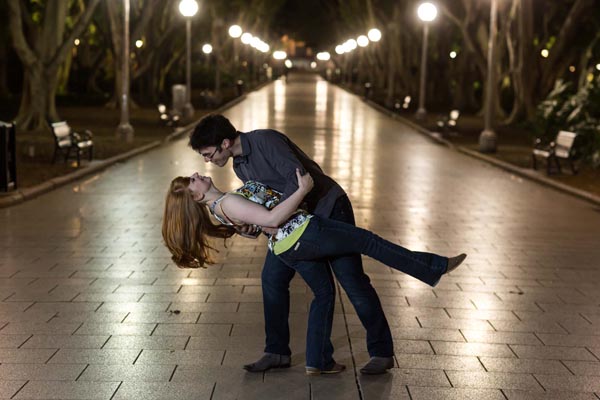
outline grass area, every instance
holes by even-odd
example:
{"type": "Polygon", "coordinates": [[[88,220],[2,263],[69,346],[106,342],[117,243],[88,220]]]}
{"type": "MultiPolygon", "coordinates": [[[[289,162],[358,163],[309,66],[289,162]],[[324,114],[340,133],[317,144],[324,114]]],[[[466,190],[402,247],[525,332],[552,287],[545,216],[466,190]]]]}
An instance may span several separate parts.
{"type": "MultiPolygon", "coordinates": [[[[120,139],[116,136],[115,132],[120,120],[119,111],[102,107],[80,107],[71,106],[59,108],[58,112],[62,119],[66,120],[75,131],[81,132],[88,128],[93,133],[94,149],[94,160],[103,160],[155,141],[164,139],[173,129],[160,123],[158,113],[155,109],[138,108],[131,111],[130,121],[135,130],[133,139],[130,143],[120,139]]],[[[19,189],[26,188],[43,182],[49,179],[69,173],[77,169],[74,160],[65,163],[62,158],[58,158],[55,164],[51,164],[55,145],[53,136],[50,131],[36,132],[21,132],[17,130],[17,181],[19,189]]],[[[195,116],[200,117],[208,110],[197,110],[195,116]]],[[[85,168],[88,162],[84,160],[79,168],[85,168]]],[[[84,153],[82,160],[86,158],[84,153]]]]}
{"type": "MultiPolygon", "coordinates": [[[[139,107],[130,109],[130,122],[135,131],[133,141],[127,142],[118,138],[115,132],[120,120],[120,109],[108,108],[103,105],[109,99],[101,97],[92,97],[85,95],[71,95],[57,98],[57,112],[62,120],[66,120],[75,131],[82,132],[87,129],[93,133],[94,149],[94,160],[103,160],[129,151],[155,141],[164,139],[174,130],[160,122],[156,107],[139,107]]],[[[17,125],[16,141],[17,183],[19,189],[24,189],[77,170],[74,159],[66,163],[60,157],[53,165],[52,160],[54,152],[54,137],[49,129],[39,132],[21,131],[17,125]]],[[[225,103],[234,99],[237,95],[237,90],[233,87],[223,87],[221,99],[208,103],[200,90],[193,90],[191,99],[197,108],[193,119],[198,119],[225,103]],[[199,108],[198,104],[205,104],[207,108],[199,108]]],[[[20,100],[18,96],[0,97],[0,120],[11,121],[17,113],[20,100]]],[[[80,168],[84,168],[88,165],[84,152],[80,168]]],[[[246,90],[253,90],[256,84],[247,86],[246,90]]],[[[187,124],[184,120],[181,125],[187,124]]]]}

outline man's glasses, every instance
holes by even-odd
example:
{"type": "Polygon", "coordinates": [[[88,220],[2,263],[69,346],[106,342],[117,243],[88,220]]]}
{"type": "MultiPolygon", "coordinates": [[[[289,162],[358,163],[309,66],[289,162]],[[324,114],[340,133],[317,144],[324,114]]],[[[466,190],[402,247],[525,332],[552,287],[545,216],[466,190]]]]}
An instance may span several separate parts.
{"type": "Polygon", "coordinates": [[[219,146],[217,146],[214,151],[210,154],[206,153],[201,153],[201,156],[204,157],[205,160],[210,161],[211,161],[216,153],[221,150],[221,147],[219,146]]]}

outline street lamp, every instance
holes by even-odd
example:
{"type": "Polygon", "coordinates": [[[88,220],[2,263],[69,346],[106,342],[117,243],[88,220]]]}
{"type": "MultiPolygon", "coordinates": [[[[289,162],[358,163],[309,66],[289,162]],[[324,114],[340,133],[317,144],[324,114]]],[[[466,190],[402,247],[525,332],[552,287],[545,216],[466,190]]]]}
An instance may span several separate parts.
{"type": "Polygon", "coordinates": [[[194,109],[191,100],[191,20],[197,13],[199,7],[196,0],[181,0],[179,4],[179,11],[186,19],[186,103],[183,110],[185,119],[188,119],[192,117],[194,113],[194,109]]]}
{"type": "MultiPolygon", "coordinates": [[[[234,66],[235,76],[239,75],[239,44],[237,40],[234,40],[233,43],[234,62],[234,66]]],[[[229,27],[228,32],[231,38],[236,39],[242,35],[243,31],[240,26],[235,24],[229,27]]]]}
{"type": "Polygon", "coordinates": [[[369,30],[367,35],[369,40],[373,42],[377,42],[381,39],[382,35],[381,31],[380,30],[376,28],[373,28],[369,30]]]}
{"type": "Polygon", "coordinates": [[[233,25],[229,28],[228,32],[231,37],[235,39],[235,38],[239,38],[242,34],[242,28],[238,25],[233,25]]]}
{"type": "Polygon", "coordinates": [[[497,4],[496,0],[491,0],[490,19],[490,28],[488,44],[487,75],[487,79],[484,112],[484,128],[479,137],[479,152],[491,153],[495,152],[497,148],[497,136],[492,127],[492,114],[494,110],[495,89],[494,65],[495,51],[494,47],[497,34],[497,21],[496,17],[497,11],[497,4]]]}
{"type": "Polygon", "coordinates": [[[121,112],[120,123],[117,128],[117,136],[124,139],[128,142],[133,141],[134,130],[129,121],[129,39],[129,26],[130,4],[130,0],[124,0],[124,26],[122,64],[121,102],[121,112]]]}
{"type": "Polygon", "coordinates": [[[428,43],[428,34],[429,22],[435,20],[437,13],[437,9],[435,5],[431,3],[425,2],[420,5],[417,10],[418,16],[423,22],[423,40],[421,62],[421,66],[419,98],[419,107],[416,113],[416,119],[424,119],[427,112],[425,108],[426,84],[427,47],[428,43]]]}

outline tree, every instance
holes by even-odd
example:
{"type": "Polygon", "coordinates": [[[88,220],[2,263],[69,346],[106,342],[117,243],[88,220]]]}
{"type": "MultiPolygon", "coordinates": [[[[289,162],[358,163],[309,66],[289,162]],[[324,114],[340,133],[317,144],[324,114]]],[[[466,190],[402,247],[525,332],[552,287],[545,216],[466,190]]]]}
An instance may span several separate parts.
{"type": "Polygon", "coordinates": [[[58,119],[55,102],[59,68],[64,62],[68,53],[71,49],[75,40],[83,31],[89,22],[96,7],[100,0],[89,0],[85,9],[74,25],[71,32],[66,32],[66,18],[70,11],[68,0],[49,0],[40,9],[37,3],[32,5],[34,13],[27,9],[25,3],[19,0],[7,0],[9,11],[9,23],[13,46],[24,67],[24,77],[23,90],[20,107],[16,120],[22,129],[36,130],[43,129],[48,119],[53,120],[58,119]],[[32,15],[40,16],[39,21],[33,19],[32,15]]]}

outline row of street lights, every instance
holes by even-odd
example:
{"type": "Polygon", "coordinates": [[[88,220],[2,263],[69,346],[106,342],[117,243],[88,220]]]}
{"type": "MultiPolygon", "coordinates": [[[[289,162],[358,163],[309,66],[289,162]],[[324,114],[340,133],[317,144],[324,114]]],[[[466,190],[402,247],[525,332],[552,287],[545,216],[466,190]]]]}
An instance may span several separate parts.
{"type": "Polygon", "coordinates": [[[381,39],[382,35],[381,31],[377,28],[373,28],[368,31],[367,35],[359,35],[356,39],[352,38],[343,43],[336,46],[335,51],[339,56],[345,53],[349,53],[358,47],[364,47],[368,46],[370,42],[377,42],[381,39]]]}
{"type": "MultiPolygon", "coordinates": [[[[492,126],[492,119],[494,95],[493,87],[495,78],[494,75],[494,66],[495,52],[494,47],[497,34],[497,0],[491,0],[490,32],[489,37],[488,46],[486,95],[484,107],[484,129],[479,138],[479,149],[483,152],[495,152],[497,145],[497,138],[492,126]]],[[[425,2],[420,4],[416,11],[419,18],[423,23],[423,38],[421,60],[419,92],[419,103],[417,111],[415,115],[417,119],[424,119],[427,113],[425,106],[426,94],[426,85],[429,24],[436,19],[438,12],[437,8],[433,3],[425,2]]],[[[376,42],[380,40],[382,35],[378,29],[374,28],[369,30],[367,35],[360,35],[356,39],[352,38],[335,47],[336,54],[341,55],[352,52],[358,47],[364,47],[368,46],[370,42],[376,42]]],[[[317,53],[317,60],[326,61],[330,58],[329,53],[325,52],[317,53]]],[[[456,52],[451,52],[449,57],[456,58],[456,52]]]]}

